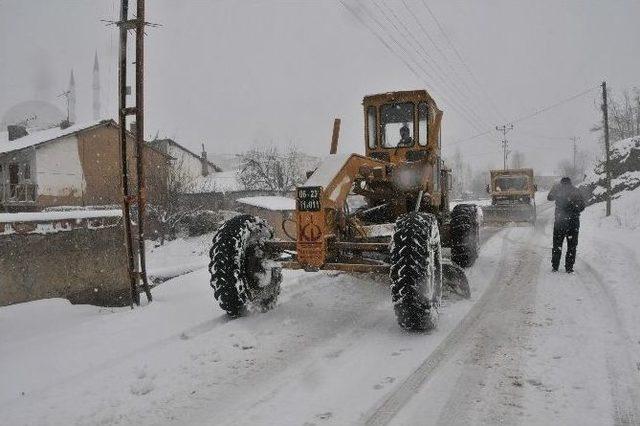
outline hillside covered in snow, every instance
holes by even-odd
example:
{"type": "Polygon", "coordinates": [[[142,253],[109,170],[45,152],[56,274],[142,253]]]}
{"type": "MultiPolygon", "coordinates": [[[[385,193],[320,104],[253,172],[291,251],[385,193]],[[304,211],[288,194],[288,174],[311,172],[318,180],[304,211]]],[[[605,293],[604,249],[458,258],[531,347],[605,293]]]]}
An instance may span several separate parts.
{"type": "MultiPolygon", "coordinates": [[[[624,191],[632,190],[640,186],[640,136],[630,137],[613,143],[611,149],[611,182],[612,194],[616,195],[624,191]]],[[[606,188],[604,162],[597,164],[593,173],[579,186],[586,193],[589,204],[600,202],[605,200],[606,188]]]]}

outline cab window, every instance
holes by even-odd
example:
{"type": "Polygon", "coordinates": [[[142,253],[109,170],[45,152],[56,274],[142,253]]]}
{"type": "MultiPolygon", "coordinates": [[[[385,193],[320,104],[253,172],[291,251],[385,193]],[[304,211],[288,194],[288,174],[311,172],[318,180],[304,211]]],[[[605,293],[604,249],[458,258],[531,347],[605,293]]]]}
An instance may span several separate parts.
{"type": "Polygon", "coordinates": [[[375,107],[371,106],[367,108],[367,133],[368,145],[370,149],[376,149],[376,134],[377,122],[376,111],[375,107]]]}
{"type": "Polygon", "coordinates": [[[419,145],[426,146],[428,142],[428,121],[429,117],[428,112],[428,107],[427,103],[423,102],[418,105],[418,111],[419,115],[418,120],[418,127],[419,145]]]}
{"type": "Polygon", "coordinates": [[[414,131],[414,104],[407,101],[407,103],[388,104],[382,105],[381,109],[382,139],[382,146],[386,148],[405,147],[409,147],[413,145],[414,131]]]}

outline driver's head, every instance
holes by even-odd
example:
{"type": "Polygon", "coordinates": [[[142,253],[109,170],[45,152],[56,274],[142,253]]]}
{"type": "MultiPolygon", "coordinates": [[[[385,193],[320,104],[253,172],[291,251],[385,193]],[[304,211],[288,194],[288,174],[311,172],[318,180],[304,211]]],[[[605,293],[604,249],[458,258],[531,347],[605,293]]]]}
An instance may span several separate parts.
{"type": "Polygon", "coordinates": [[[401,138],[405,139],[409,137],[410,133],[410,131],[407,124],[405,122],[400,129],[400,134],[401,138]]]}

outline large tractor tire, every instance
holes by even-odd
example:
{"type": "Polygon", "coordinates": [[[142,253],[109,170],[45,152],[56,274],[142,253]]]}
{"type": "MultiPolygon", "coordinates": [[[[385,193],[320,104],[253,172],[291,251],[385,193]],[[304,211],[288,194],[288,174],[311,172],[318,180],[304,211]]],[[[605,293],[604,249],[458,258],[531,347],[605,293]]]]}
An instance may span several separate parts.
{"type": "Polygon", "coordinates": [[[479,232],[480,226],[478,218],[478,206],[471,204],[459,204],[454,207],[451,214],[450,228],[451,250],[451,260],[458,265],[464,268],[472,266],[477,258],[479,251],[479,232]]]}
{"type": "Polygon", "coordinates": [[[392,299],[398,323],[403,329],[420,331],[434,329],[438,322],[438,312],[442,291],[442,269],[441,246],[437,218],[431,214],[412,212],[398,218],[395,225],[396,229],[392,239],[390,258],[391,263],[390,274],[392,299]]]}
{"type": "Polygon", "coordinates": [[[265,241],[273,238],[273,230],[264,220],[248,215],[239,215],[229,220],[221,226],[214,236],[210,256],[209,270],[211,275],[210,284],[214,291],[214,295],[220,306],[231,317],[238,317],[251,310],[268,311],[275,306],[280,290],[280,284],[282,279],[281,270],[276,263],[269,260],[262,249],[265,241]]]}

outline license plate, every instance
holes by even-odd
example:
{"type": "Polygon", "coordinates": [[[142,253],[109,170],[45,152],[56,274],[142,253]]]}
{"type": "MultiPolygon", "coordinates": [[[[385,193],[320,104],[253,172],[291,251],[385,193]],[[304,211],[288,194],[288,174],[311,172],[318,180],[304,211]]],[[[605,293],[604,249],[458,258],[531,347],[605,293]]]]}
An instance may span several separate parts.
{"type": "Polygon", "coordinates": [[[320,195],[321,197],[322,187],[302,187],[297,189],[297,207],[298,211],[303,212],[316,212],[321,210],[320,195]]]}

